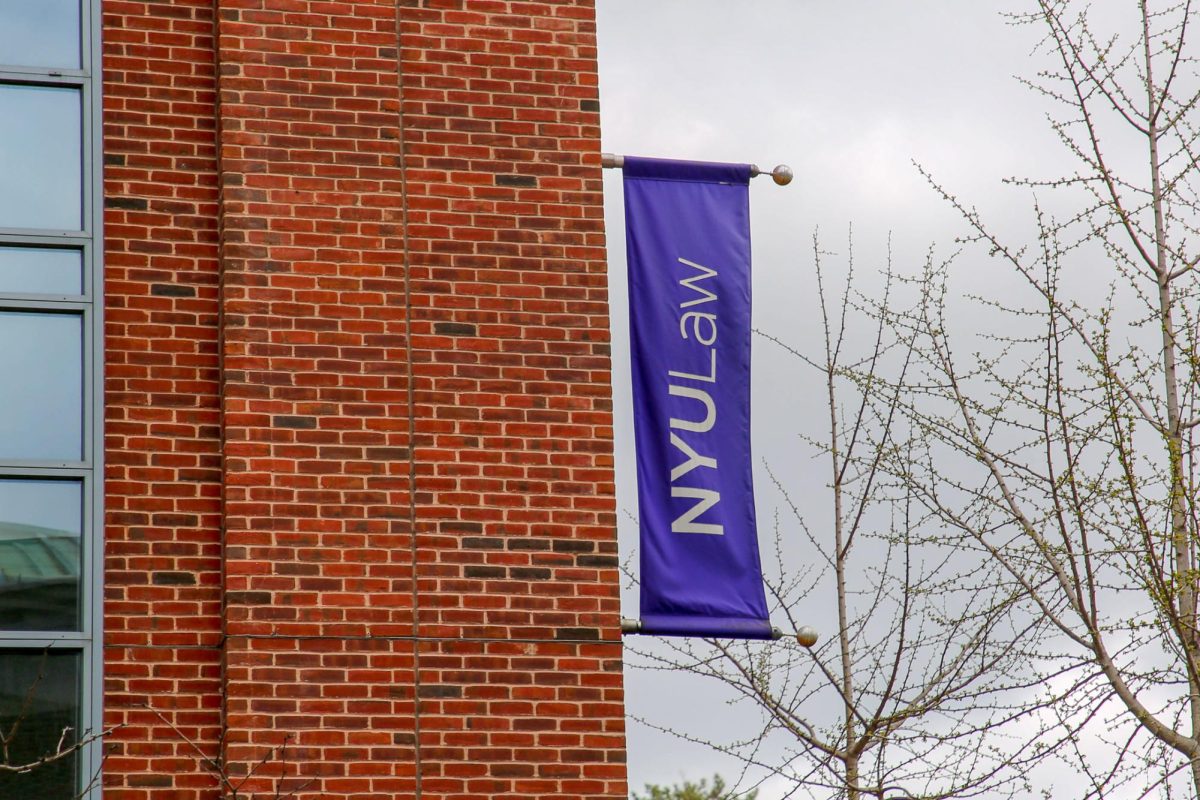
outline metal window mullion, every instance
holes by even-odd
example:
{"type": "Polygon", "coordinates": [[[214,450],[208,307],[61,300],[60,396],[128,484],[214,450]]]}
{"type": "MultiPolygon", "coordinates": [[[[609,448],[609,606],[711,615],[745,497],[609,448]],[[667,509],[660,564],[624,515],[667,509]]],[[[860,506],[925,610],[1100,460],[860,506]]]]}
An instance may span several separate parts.
{"type": "Polygon", "coordinates": [[[65,231],[33,229],[12,229],[0,228],[0,246],[20,246],[43,247],[63,249],[72,248],[84,248],[90,246],[92,237],[77,231],[65,231]]]}
{"type": "Polygon", "coordinates": [[[78,618],[84,640],[95,643],[100,629],[96,625],[91,611],[95,601],[97,574],[97,560],[102,561],[103,548],[98,542],[98,533],[104,529],[100,521],[95,518],[95,507],[92,501],[94,496],[102,490],[103,481],[97,479],[98,472],[88,470],[89,474],[82,476],[81,517],[80,527],[81,539],[79,578],[79,601],[78,618]]]}
{"type": "Polygon", "coordinates": [[[54,294],[28,294],[14,293],[6,294],[0,291],[0,306],[7,310],[57,310],[67,304],[91,304],[86,300],[79,300],[82,295],[54,294]]]}
{"type": "Polygon", "coordinates": [[[65,631],[0,631],[0,651],[8,649],[40,649],[60,646],[64,648],[81,649],[92,641],[91,637],[82,636],[79,632],[65,631]]]}
{"type": "Polygon", "coordinates": [[[10,228],[0,227],[0,241],[7,243],[53,246],[74,246],[81,247],[90,242],[92,237],[85,231],[29,228],[10,228]]]}
{"type": "MultiPolygon", "coordinates": [[[[104,436],[103,368],[104,364],[103,245],[103,98],[100,0],[80,0],[81,65],[89,76],[85,90],[82,121],[84,126],[83,195],[85,202],[84,228],[91,237],[84,250],[84,293],[92,303],[85,324],[90,320],[88,343],[90,356],[85,358],[85,385],[89,387],[91,407],[85,408],[85,454],[91,466],[90,495],[85,495],[85,534],[91,551],[88,592],[81,597],[81,616],[90,635],[90,643],[84,648],[84,669],[81,677],[80,722],[84,730],[99,731],[103,726],[103,628],[104,436]]],[[[103,764],[103,745],[99,742],[81,752],[80,773],[84,788],[89,787],[92,776],[99,777],[103,764]]],[[[102,800],[102,781],[97,779],[88,796],[93,800],[102,800]]]]}
{"type": "Polygon", "coordinates": [[[0,292],[0,312],[20,312],[77,315],[87,315],[91,310],[91,302],[81,299],[77,296],[23,295],[5,295],[0,292]]]}
{"type": "MultiPolygon", "coordinates": [[[[80,278],[79,288],[83,290],[83,296],[85,300],[92,304],[92,313],[97,313],[101,310],[95,307],[95,302],[97,291],[97,278],[94,266],[96,262],[96,247],[94,242],[85,241],[82,248],[83,274],[80,278]]],[[[103,329],[96,331],[96,342],[103,341],[103,329]]],[[[101,203],[100,213],[103,213],[103,203],[101,203]]],[[[103,353],[100,353],[101,363],[103,363],[103,353]]]]}
{"type": "Polygon", "coordinates": [[[77,480],[90,478],[93,472],[92,468],[80,462],[72,462],[66,466],[57,465],[51,462],[38,462],[34,461],[22,462],[18,460],[0,461],[0,480],[8,479],[59,480],[77,480]]]}
{"type": "MultiPolygon", "coordinates": [[[[98,407],[102,406],[98,393],[103,385],[97,380],[98,367],[102,362],[102,353],[97,352],[97,337],[103,334],[97,331],[94,319],[96,310],[88,303],[83,309],[81,322],[83,339],[82,346],[82,389],[81,430],[82,438],[81,454],[83,463],[96,475],[101,474],[97,472],[96,453],[102,449],[102,442],[97,441],[98,428],[102,423],[102,415],[96,413],[98,407]]],[[[85,496],[85,504],[89,503],[90,498],[85,496]]],[[[93,491],[100,491],[99,486],[93,491]]]]}
{"type": "Polygon", "coordinates": [[[99,174],[93,174],[93,166],[96,153],[101,148],[94,135],[86,135],[92,132],[93,124],[93,83],[88,81],[80,87],[81,99],[80,119],[85,130],[81,132],[81,193],[82,207],[81,217],[84,233],[92,237],[97,226],[95,218],[96,205],[102,206],[102,202],[97,204],[93,197],[94,184],[101,183],[99,174]]]}
{"type": "Polygon", "coordinates": [[[100,17],[98,0],[77,0],[77,6],[79,10],[80,30],[80,60],[81,72],[86,75],[101,75],[100,64],[100,17]],[[97,8],[92,8],[94,1],[97,8]]]}
{"type": "Polygon", "coordinates": [[[80,70],[37,68],[23,68],[4,65],[0,67],[0,84],[15,85],[36,85],[58,87],[73,87],[80,88],[90,81],[90,76],[80,70]]]}
{"type": "Polygon", "coordinates": [[[8,459],[0,463],[0,478],[13,478],[28,477],[34,479],[45,479],[83,477],[93,472],[92,466],[80,460],[66,461],[8,459]]]}

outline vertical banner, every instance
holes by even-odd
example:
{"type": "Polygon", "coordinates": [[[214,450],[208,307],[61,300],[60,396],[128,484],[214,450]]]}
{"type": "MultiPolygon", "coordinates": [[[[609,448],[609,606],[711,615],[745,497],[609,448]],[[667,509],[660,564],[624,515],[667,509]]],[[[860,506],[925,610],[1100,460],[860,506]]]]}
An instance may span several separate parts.
{"type": "Polygon", "coordinates": [[[624,157],[624,178],[633,386],[640,526],[641,632],[649,634],[771,639],[759,558],[750,455],[750,311],[749,166],[624,157]]]}

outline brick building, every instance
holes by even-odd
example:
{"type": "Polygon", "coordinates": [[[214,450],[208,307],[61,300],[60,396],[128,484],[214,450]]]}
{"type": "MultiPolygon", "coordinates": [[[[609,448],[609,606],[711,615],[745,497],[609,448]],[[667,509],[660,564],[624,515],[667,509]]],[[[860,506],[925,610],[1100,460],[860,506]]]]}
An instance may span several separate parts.
{"type": "Polygon", "coordinates": [[[0,371],[0,713],[11,717],[31,695],[22,759],[52,748],[60,727],[109,728],[104,764],[95,746],[22,777],[0,777],[0,797],[68,798],[99,774],[106,800],[198,800],[283,787],[303,798],[625,797],[626,789],[594,12],[591,2],[477,0],[8,0],[0,4],[0,371]],[[200,757],[223,763],[226,787],[200,757]]]}

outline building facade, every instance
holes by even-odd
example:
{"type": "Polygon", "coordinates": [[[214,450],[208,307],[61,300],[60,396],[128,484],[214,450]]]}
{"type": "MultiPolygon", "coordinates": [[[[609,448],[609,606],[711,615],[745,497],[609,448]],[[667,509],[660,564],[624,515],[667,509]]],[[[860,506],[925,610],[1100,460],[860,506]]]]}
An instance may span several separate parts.
{"type": "Polygon", "coordinates": [[[0,713],[26,719],[30,758],[53,748],[62,727],[108,734],[101,741],[23,776],[0,777],[0,796],[69,797],[95,783],[109,800],[198,799],[292,792],[298,798],[626,797],[626,784],[595,24],[592,3],[479,0],[14,0],[0,4],[0,369],[0,517],[0,713]]]}

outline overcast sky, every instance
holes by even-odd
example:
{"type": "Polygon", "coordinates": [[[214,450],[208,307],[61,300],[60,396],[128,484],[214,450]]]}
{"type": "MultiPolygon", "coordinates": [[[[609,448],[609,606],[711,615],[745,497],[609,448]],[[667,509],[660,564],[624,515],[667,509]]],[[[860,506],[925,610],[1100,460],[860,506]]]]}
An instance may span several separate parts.
{"type": "MultiPolygon", "coordinates": [[[[811,236],[818,227],[826,247],[844,254],[848,228],[853,224],[859,271],[866,276],[881,267],[889,234],[898,270],[917,270],[931,244],[949,251],[962,225],[913,167],[914,160],[1006,231],[1029,229],[1031,192],[1001,185],[1004,177],[1058,175],[1065,157],[1045,123],[1046,105],[1013,77],[1031,76],[1036,30],[1011,26],[1001,12],[1022,8],[1018,0],[993,3],[956,0],[752,0],[598,0],[603,147],[608,153],[791,165],[797,176],[791,187],[779,188],[764,177],[751,183],[755,325],[811,352],[816,344],[813,298],[811,236]]],[[[753,416],[755,460],[767,459],[787,483],[820,485],[819,465],[801,451],[798,433],[823,434],[827,413],[800,366],[757,338],[754,356],[753,416]]],[[[704,736],[732,730],[745,710],[726,705],[716,687],[668,675],[626,670],[628,711],[704,736]]],[[[624,277],[624,237],[619,173],[610,170],[605,183],[613,309],[619,505],[636,515],[624,277]]],[[[631,721],[629,728],[630,787],[709,775],[716,769],[735,775],[736,765],[709,752],[631,721]]],[[[965,264],[965,279],[976,292],[1004,292],[1008,278],[985,261],[965,264]]],[[[831,598],[815,597],[803,613],[827,637],[834,632],[831,598]]],[[[776,502],[761,471],[755,476],[760,531],[776,502]]],[[[625,556],[635,551],[636,526],[622,518],[620,533],[625,556]]],[[[625,614],[636,615],[636,592],[625,593],[625,614]]],[[[759,800],[780,796],[769,784],[759,800]]]]}

